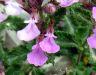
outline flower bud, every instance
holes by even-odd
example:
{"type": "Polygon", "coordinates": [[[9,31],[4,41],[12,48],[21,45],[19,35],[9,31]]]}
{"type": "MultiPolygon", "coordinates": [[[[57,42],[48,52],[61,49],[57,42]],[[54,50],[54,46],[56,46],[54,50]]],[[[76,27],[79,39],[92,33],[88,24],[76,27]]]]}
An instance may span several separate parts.
{"type": "Polygon", "coordinates": [[[56,6],[54,4],[50,3],[46,5],[44,9],[45,12],[51,14],[55,12],[56,10],[56,6]]]}

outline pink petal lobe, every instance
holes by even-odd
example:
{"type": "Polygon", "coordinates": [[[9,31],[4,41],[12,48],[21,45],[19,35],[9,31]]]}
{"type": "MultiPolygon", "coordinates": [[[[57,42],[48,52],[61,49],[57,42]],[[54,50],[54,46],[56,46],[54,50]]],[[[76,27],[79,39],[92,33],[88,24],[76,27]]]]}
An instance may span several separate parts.
{"type": "Polygon", "coordinates": [[[79,0],[56,0],[61,4],[58,4],[62,7],[66,7],[71,5],[77,2],[79,2],[79,0]]]}
{"type": "Polygon", "coordinates": [[[17,32],[17,36],[19,40],[30,41],[36,38],[40,33],[40,32],[35,23],[31,22],[23,29],[18,31],[17,32]]]}
{"type": "Polygon", "coordinates": [[[0,22],[3,22],[6,18],[7,20],[7,15],[0,13],[0,22]]]}
{"type": "Polygon", "coordinates": [[[96,22],[96,7],[93,7],[92,10],[92,16],[95,20],[96,22]]]}
{"type": "Polygon", "coordinates": [[[9,1],[5,3],[8,5],[6,5],[5,10],[8,15],[19,15],[23,12],[21,11],[25,11],[21,8],[23,6],[21,5],[20,4],[16,2],[9,1]]]}
{"type": "Polygon", "coordinates": [[[88,45],[92,48],[96,48],[96,35],[92,34],[94,35],[92,35],[89,37],[88,37],[87,41],[88,45]]]}
{"type": "Polygon", "coordinates": [[[47,36],[47,37],[43,39],[44,40],[39,43],[41,48],[42,48],[42,50],[48,53],[55,53],[59,51],[60,49],[59,45],[56,44],[54,38],[52,36],[54,35],[50,36],[47,36]]]}
{"type": "Polygon", "coordinates": [[[45,64],[48,59],[48,58],[44,53],[40,47],[39,45],[34,45],[34,47],[32,51],[33,52],[30,52],[27,56],[27,60],[30,64],[34,64],[36,66],[41,66],[45,64]]]}

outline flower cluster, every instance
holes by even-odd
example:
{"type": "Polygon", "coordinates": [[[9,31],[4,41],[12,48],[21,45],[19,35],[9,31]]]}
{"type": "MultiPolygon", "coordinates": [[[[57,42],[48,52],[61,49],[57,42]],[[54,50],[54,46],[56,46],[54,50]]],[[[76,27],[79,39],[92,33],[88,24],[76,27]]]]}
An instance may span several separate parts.
{"type": "Polygon", "coordinates": [[[36,66],[42,66],[48,59],[48,58],[45,53],[55,53],[59,51],[60,49],[59,45],[56,44],[54,40],[53,35],[52,33],[48,33],[48,36],[47,36],[41,41],[37,43],[35,43],[37,44],[32,47],[32,52],[31,52],[27,55],[27,59],[30,64],[34,64],[36,66]]]}
{"type": "MultiPolygon", "coordinates": [[[[93,34],[89,37],[88,37],[87,41],[90,48],[96,48],[96,28],[94,29],[93,30],[93,34]]],[[[96,22],[96,7],[93,7],[92,10],[92,16],[96,22]]]]}
{"type": "MultiPolygon", "coordinates": [[[[45,54],[45,52],[48,53],[55,53],[59,51],[60,49],[59,45],[56,44],[54,40],[54,38],[56,38],[56,36],[54,36],[53,31],[51,34],[50,30],[50,26],[48,29],[48,31],[45,35],[45,38],[41,40],[43,41],[40,40],[42,39],[38,39],[37,43],[35,43],[37,44],[32,47],[32,52],[31,52],[27,55],[27,59],[30,64],[34,64],[36,66],[41,66],[46,62],[48,58],[45,54]]],[[[32,18],[29,24],[23,29],[17,32],[17,35],[20,40],[29,41],[33,40],[34,39],[41,34],[40,33],[40,32],[35,23],[34,19],[32,18]]],[[[36,18],[35,19],[36,21],[36,18]]]]}
{"type": "MultiPolygon", "coordinates": [[[[28,1],[29,3],[30,9],[28,10],[32,12],[30,12],[26,11],[29,13],[30,17],[28,21],[24,21],[28,23],[24,29],[17,31],[17,36],[19,40],[27,41],[28,42],[36,38],[39,40],[37,40],[36,46],[35,44],[32,48],[32,52],[28,53],[27,57],[27,61],[31,64],[34,64],[36,66],[41,66],[48,60],[47,53],[55,53],[59,51],[60,50],[60,46],[56,44],[55,39],[56,38],[57,38],[54,34],[53,24],[48,23],[50,24],[49,25],[46,31],[46,33],[43,33],[41,30],[43,25],[41,26],[40,26],[40,30],[37,25],[37,23],[39,23],[41,19],[42,19],[40,15],[44,12],[50,14],[54,14],[57,8],[55,8],[59,6],[57,5],[61,6],[59,7],[67,7],[77,2],[79,2],[79,0],[55,0],[58,1],[56,2],[60,4],[56,5],[54,4],[55,2],[52,3],[51,1],[46,4],[43,6],[41,5],[43,1],[44,0],[30,0],[28,1]],[[44,36],[42,37],[44,38],[40,39],[37,38],[40,37],[41,37],[42,34],[44,36]]],[[[0,14],[0,22],[4,21],[7,17],[9,15],[15,16],[20,15],[24,10],[25,12],[23,5],[20,5],[23,4],[22,1],[20,1],[21,3],[22,4],[16,3],[18,2],[13,2],[10,0],[7,1],[5,1],[5,9],[6,13],[5,14],[1,13],[0,14]]],[[[95,18],[96,20],[96,17],[95,18]]]]}
{"type": "MultiPolygon", "coordinates": [[[[42,66],[48,59],[47,55],[45,54],[48,53],[55,53],[59,51],[60,49],[59,45],[56,44],[54,38],[56,38],[56,36],[54,36],[53,32],[53,28],[52,30],[53,27],[48,27],[47,32],[46,34],[40,34],[40,33],[36,31],[36,32],[33,31],[37,29],[33,28],[35,29],[31,29],[31,31],[29,33],[32,35],[30,36],[29,34],[27,33],[26,37],[28,38],[23,37],[25,36],[22,37],[23,34],[26,34],[24,32],[20,31],[19,32],[23,33],[21,34],[20,35],[24,41],[26,41],[26,38],[29,42],[31,36],[31,39],[31,41],[34,37],[35,39],[37,35],[38,37],[38,39],[36,45],[35,44],[32,48],[32,52],[30,52],[27,56],[27,60],[30,64],[34,64],[36,66],[42,66]],[[33,34],[34,32],[34,36],[33,34]]],[[[24,30],[25,32],[29,30],[24,28],[23,30],[24,30]]]]}

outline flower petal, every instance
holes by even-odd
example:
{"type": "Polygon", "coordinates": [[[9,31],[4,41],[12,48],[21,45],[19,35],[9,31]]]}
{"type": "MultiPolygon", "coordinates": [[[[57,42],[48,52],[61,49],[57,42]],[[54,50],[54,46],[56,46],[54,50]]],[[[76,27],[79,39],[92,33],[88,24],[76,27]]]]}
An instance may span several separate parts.
{"type": "Polygon", "coordinates": [[[7,19],[7,15],[0,13],[0,22],[5,21],[3,20],[7,19]]]}
{"type": "Polygon", "coordinates": [[[48,58],[44,53],[42,50],[39,45],[35,45],[32,52],[30,52],[27,56],[27,60],[30,64],[34,64],[36,66],[41,66],[45,64],[43,63],[47,63],[45,62],[49,59],[48,58]]]}
{"type": "Polygon", "coordinates": [[[77,2],[79,2],[79,0],[57,0],[57,2],[61,3],[59,5],[62,7],[66,7],[71,5],[77,2]]]}
{"type": "Polygon", "coordinates": [[[96,22],[96,7],[93,7],[92,10],[92,16],[95,20],[96,22]]]}
{"type": "Polygon", "coordinates": [[[22,7],[19,3],[15,2],[8,1],[7,3],[6,1],[7,6],[6,4],[5,10],[8,15],[19,15],[23,12],[21,11],[25,11],[20,7],[22,7]]]}
{"type": "Polygon", "coordinates": [[[87,41],[89,46],[92,48],[96,48],[96,35],[93,34],[92,36],[88,37],[87,41]]]}
{"type": "Polygon", "coordinates": [[[40,32],[35,23],[31,22],[25,27],[25,28],[17,32],[17,36],[19,40],[30,41],[36,38],[40,33],[40,32]]]}
{"type": "Polygon", "coordinates": [[[39,43],[41,48],[42,48],[42,50],[48,53],[55,53],[59,51],[60,49],[59,45],[56,44],[54,39],[52,38],[54,37],[45,37],[47,38],[43,39],[44,40],[39,43]]]}

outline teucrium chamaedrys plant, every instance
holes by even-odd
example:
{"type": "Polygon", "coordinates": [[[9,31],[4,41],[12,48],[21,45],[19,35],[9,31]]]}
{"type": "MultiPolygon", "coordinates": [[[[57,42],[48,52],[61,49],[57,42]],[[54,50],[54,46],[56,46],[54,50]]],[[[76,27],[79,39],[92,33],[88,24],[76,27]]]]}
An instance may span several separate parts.
{"type": "MultiPolygon", "coordinates": [[[[23,29],[17,32],[17,36],[20,40],[29,41],[30,41],[36,38],[39,40],[37,40],[37,44],[36,49],[34,48],[32,48],[33,50],[32,52],[28,54],[27,59],[30,64],[34,64],[36,66],[41,66],[46,62],[48,58],[45,55],[44,57],[45,52],[50,53],[55,53],[59,51],[60,49],[59,45],[56,44],[54,40],[55,37],[53,33],[54,33],[54,29],[53,27],[54,23],[53,19],[50,18],[50,23],[47,25],[49,25],[48,28],[44,28],[44,31],[43,29],[42,31],[43,27],[42,27],[43,25],[40,26],[38,22],[42,20],[43,21],[45,21],[41,18],[44,17],[43,13],[43,9],[42,9],[43,7],[41,5],[43,1],[44,0],[42,0],[38,2],[37,0],[31,1],[33,0],[29,0],[29,7],[31,4],[30,13],[31,11],[30,16],[28,27],[27,25],[24,29],[23,29]],[[37,50],[41,51],[41,54],[37,53],[39,52],[34,50],[37,50]],[[38,28],[37,28],[36,23],[38,23],[39,30],[38,28]],[[43,60],[41,59],[46,58],[43,60]],[[38,48],[39,46],[40,48],[40,49],[38,48]],[[39,5],[40,7],[37,6],[39,5]],[[45,34],[46,32],[46,36],[45,34]],[[43,55],[42,53],[43,51],[43,55]],[[40,38],[41,37],[43,38],[40,38]]],[[[16,2],[13,2],[9,0],[9,1],[6,2],[5,0],[6,4],[7,3],[6,7],[6,11],[7,15],[18,15],[24,11],[21,7],[23,7],[23,6],[16,2]],[[13,10],[13,12],[10,11],[13,10]],[[12,10],[9,10],[10,9],[12,10]]],[[[56,5],[52,3],[57,2],[55,1],[50,1],[47,5],[46,3],[44,10],[45,8],[45,13],[54,14],[56,10],[56,5]]],[[[61,0],[58,2],[59,6],[64,7],[70,6],[71,5],[79,1],[75,0],[77,1],[73,0],[67,1],[67,0],[65,1],[61,0]]]]}
{"type": "MultiPolygon", "coordinates": [[[[41,31],[41,34],[39,34],[43,36],[44,40],[40,38],[40,40],[38,37],[37,44],[39,45],[36,45],[41,47],[41,51],[49,53],[55,53],[59,51],[60,49],[60,48],[55,42],[53,38],[54,38],[54,33],[53,35],[54,31],[53,26],[54,23],[50,23],[47,29],[47,32],[45,29],[45,33],[47,33],[46,37],[44,38],[44,34],[45,36],[44,31],[41,31]]],[[[34,64],[36,66],[41,66],[45,63],[48,58],[47,59],[45,55],[44,57],[44,53],[42,54],[43,53],[39,54],[38,52],[33,53],[33,52],[34,51],[30,52],[34,54],[28,54],[27,58],[29,63],[32,64],[34,64]],[[35,57],[36,54],[36,59],[35,57]]],[[[53,14],[56,10],[56,9],[55,5],[51,4],[48,4],[45,9],[46,10],[48,10],[45,12],[52,13],[53,14]]],[[[41,16],[41,13],[39,13],[40,17],[41,17],[44,15],[41,16]]],[[[60,3],[65,3],[61,1],[60,3]]],[[[70,4],[71,6],[74,2],[70,4]]],[[[39,11],[43,13],[41,10],[39,11]]],[[[67,3],[67,1],[64,2],[67,3]]],[[[69,1],[68,5],[70,3],[69,1]]],[[[33,16],[32,19],[34,19],[33,16]]],[[[37,46],[38,50],[39,50],[39,49],[37,46]]],[[[41,26],[40,28],[42,29],[41,26]]],[[[42,36],[38,36],[40,37],[42,36]]],[[[67,7],[67,4],[66,5],[67,7]]]]}
{"type": "MultiPolygon", "coordinates": [[[[19,3],[9,0],[9,2],[6,2],[6,1],[3,3],[5,7],[4,12],[1,12],[0,15],[0,28],[1,30],[2,26],[6,25],[6,21],[7,22],[13,23],[12,24],[9,28],[14,29],[14,26],[17,31],[17,36],[19,40],[22,40],[27,42],[28,43],[23,46],[19,47],[13,52],[8,54],[9,56],[10,57],[6,57],[6,62],[9,66],[12,64],[16,64],[17,60],[21,59],[19,58],[23,58],[23,61],[18,61],[20,65],[20,63],[21,63],[26,60],[26,59],[24,59],[23,56],[26,58],[27,57],[27,60],[29,64],[32,64],[36,66],[40,66],[44,65],[48,60],[48,62],[52,61],[49,59],[52,58],[52,54],[53,56],[58,55],[66,55],[74,60],[73,62],[75,65],[74,73],[78,71],[77,69],[79,69],[77,65],[78,64],[82,62],[83,60],[84,64],[90,64],[89,60],[88,59],[88,50],[89,50],[86,42],[86,38],[89,46],[90,47],[95,47],[95,30],[93,30],[94,34],[87,39],[91,31],[92,27],[91,17],[90,10],[85,9],[90,6],[86,5],[85,3],[84,7],[81,3],[78,3],[78,0],[49,0],[49,2],[45,4],[41,5],[44,0],[31,0],[19,1],[17,1],[21,3],[20,5],[19,3]],[[24,20],[21,27],[18,24],[19,22],[18,18],[13,18],[19,16],[20,16],[22,12],[26,12],[29,16],[28,20],[24,20]],[[36,44],[32,46],[32,52],[31,49],[31,43],[28,41],[31,41],[33,45],[33,40],[36,39],[36,44]],[[13,55],[16,53],[18,53],[16,57],[13,55]],[[57,38],[56,42],[55,43],[55,38],[57,38]],[[9,10],[10,8],[14,11],[9,10]],[[11,57],[12,59],[13,62],[11,62],[11,57]],[[23,30],[22,28],[25,26],[25,27],[23,30]],[[58,37],[58,38],[55,36],[56,34],[58,37]],[[23,23],[27,23],[27,25],[25,24],[23,23]],[[56,53],[55,55],[52,53],[56,53]],[[24,51],[22,51],[23,48],[24,51]],[[18,22],[15,21],[17,21],[18,19],[18,22]],[[12,17],[13,16],[15,17],[12,17]],[[11,19],[11,22],[10,21],[11,19]],[[63,22],[65,23],[62,23],[63,22]],[[21,53],[20,51],[21,50],[21,53]],[[31,53],[28,53],[29,52],[31,53]],[[82,58],[84,59],[81,59],[82,58]]],[[[7,72],[11,72],[9,71],[15,67],[10,67],[12,68],[8,68],[7,72]]],[[[95,21],[95,14],[91,14],[94,19],[95,21]]],[[[92,12],[95,13],[95,10],[92,12]]],[[[1,54],[3,54],[2,51],[1,54]]],[[[22,70],[21,68],[20,72],[22,70]]],[[[1,57],[3,58],[2,55],[1,57]]],[[[95,8],[94,6],[93,8],[95,8]]],[[[23,70],[25,70],[24,68],[23,70]]],[[[21,26],[21,23],[20,24],[21,26]]]]}

